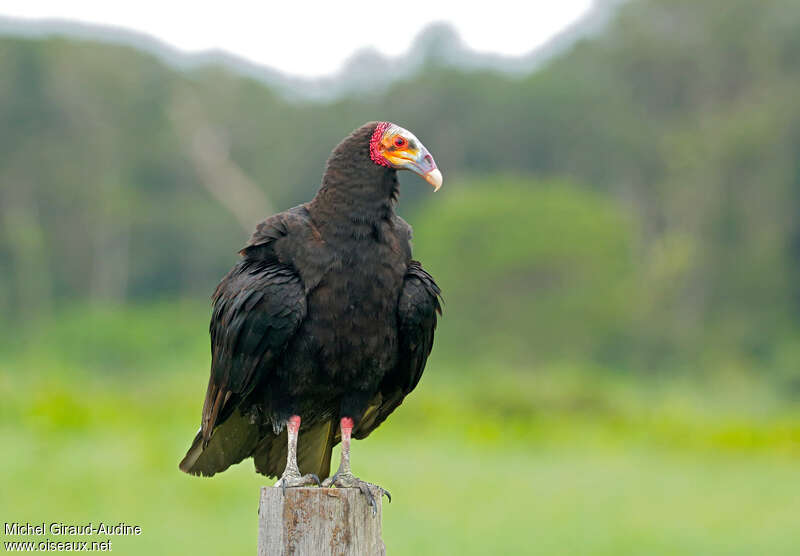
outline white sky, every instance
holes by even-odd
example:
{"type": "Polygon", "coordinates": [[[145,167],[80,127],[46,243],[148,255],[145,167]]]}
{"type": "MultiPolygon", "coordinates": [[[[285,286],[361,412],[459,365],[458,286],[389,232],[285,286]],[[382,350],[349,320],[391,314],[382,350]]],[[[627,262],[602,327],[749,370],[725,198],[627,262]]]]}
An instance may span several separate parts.
{"type": "Polygon", "coordinates": [[[580,16],[592,4],[591,0],[491,0],[472,3],[467,0],[373,0],[369,2],[344,0],[312,2],[305,0],[267,0],[253,1],[233,0],[211,2],[175,0],[125,2],[112,0],[4,0],[0,6],[0,15],[30,18],[59,18],[119,26],[148,33],[182,50],[191,51],[219,48],[259,63],[294,74],[310,76],[333,73],[357,49],[370,45],[387,55],[397,56],[407,51],[417,33],[430,22],[445,21],[455,26],[464,41],[474,50],[515,55],[529,52],[580,16]]]}

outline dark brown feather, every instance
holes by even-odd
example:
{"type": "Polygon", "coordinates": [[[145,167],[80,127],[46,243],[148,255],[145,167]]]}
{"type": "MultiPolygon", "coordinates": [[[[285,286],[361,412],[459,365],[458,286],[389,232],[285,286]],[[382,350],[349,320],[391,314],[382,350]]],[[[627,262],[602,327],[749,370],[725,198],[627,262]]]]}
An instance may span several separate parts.
{"type": "Polygon", "coordinates": [[[365,437],[381,423],[417,385],[430,352],[440,304],[438,287],[417,261],[411,261],[410,227],[393,212],[398,190],[395,170],[371,162],[368,143],[377,123],[373,122],[356,130],[335,148],[329,159],[319,192],[310,203],[279,213],[260,223],[241,252],[242,259],[221,282],[214,293],[210,331],[212,352],[211,373],[202,415],[201,430],[180,467],[190,473],[210,475],[252,455],[258,472],[271,476],[281,475],[286,462],[285,422],[291,414],[302,418],[297,457],[302,472],[328,476],[332,449],[339,440],[336,424],[342,415],[356,419],[355,437],[365,437]]]}

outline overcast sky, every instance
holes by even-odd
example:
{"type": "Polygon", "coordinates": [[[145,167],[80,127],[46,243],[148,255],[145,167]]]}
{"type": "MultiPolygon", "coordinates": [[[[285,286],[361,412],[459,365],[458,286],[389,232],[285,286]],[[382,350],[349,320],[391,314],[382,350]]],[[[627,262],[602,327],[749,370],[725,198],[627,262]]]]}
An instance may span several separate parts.
{"type": "Polygon", "coordinates": [[[386,55],[398,56],[407,51],[415,35],[430,22],[446,21],[455,26],[464,41],[475,50],[515,55],[527,53],[544,42],[577,18],[589,8],[592,0],[493,0],[480,2],[473,8],[468,1],[442,0],[374,0],[369,2],[341,0],[314,2],[298,0],[223,1],[210,2],[175,0],[124,2],[108,0],[6,0],[0,4],[0,15],[30,18],[59,18],[119,26],[148,33],[182,50],[191,51],[219,48],[265,65],[298,75],[315,76],[333,73],[357,49],[371,45],[386,55]]]}

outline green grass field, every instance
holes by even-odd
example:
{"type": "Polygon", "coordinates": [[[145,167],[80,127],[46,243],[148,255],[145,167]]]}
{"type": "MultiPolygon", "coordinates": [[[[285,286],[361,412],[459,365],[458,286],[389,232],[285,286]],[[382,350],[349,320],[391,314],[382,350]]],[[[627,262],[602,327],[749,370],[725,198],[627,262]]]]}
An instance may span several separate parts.
{"type": "MultiPolygon", "coordinates": [[[[479,367],[463,369],[435,353],[419,388],[382,428],[353,447],[354,472],[391,490],[394,501],[384,509],[384,537],[389,554],[771,554],[797,554],[800,550],[800,410],[760,385],[741,378],[707,382],[637,380],[564,366],[527,372],[479,367]]],[[[193,478],[178,471],[177,464],[197,428],[208,365],[202,320],[188,307],[185,329],[176,325],[166,337],[146,330],[145,322],[161,322],[179,307],[126,312],[124,328],[110,315],[71,316],[41,330],[52,340],[46,349],[37,349],[38,340],[13,353],[5,351],[0,362],[0,440],[4,450],[0,462],[0,513],[3,521],[124,522],[143,527],[141,536],[112,538],[114,554],[254,554],[256,542],[258,487],[269,483],[246,462],[213,479],[193,478]],[[90,338],[73,337],[90,329],[90,338]]]]}

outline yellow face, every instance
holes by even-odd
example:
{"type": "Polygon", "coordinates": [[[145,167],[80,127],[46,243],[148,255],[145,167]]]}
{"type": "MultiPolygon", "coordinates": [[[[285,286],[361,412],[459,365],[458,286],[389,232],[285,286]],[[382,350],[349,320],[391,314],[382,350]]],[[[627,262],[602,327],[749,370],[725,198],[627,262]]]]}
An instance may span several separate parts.
{"type": "Polygon", "coordinates": [[[381,140],[381,154],[395,167],[400,167],[409,162],[416,160],[420,153],[419,142],[413,135],[397,126],[391,126],[384,134],[381,140]]]}
{"type": "Polygon", "coordinates": [[[420,141],[410,132],[394,124],[388,124],[376,145],[379,157],[383,159],[380,163],[396,169],[405,169],[413,171],[422,177],[438,190],[442,182],[442,176],[432,156],[420,141]]]}

